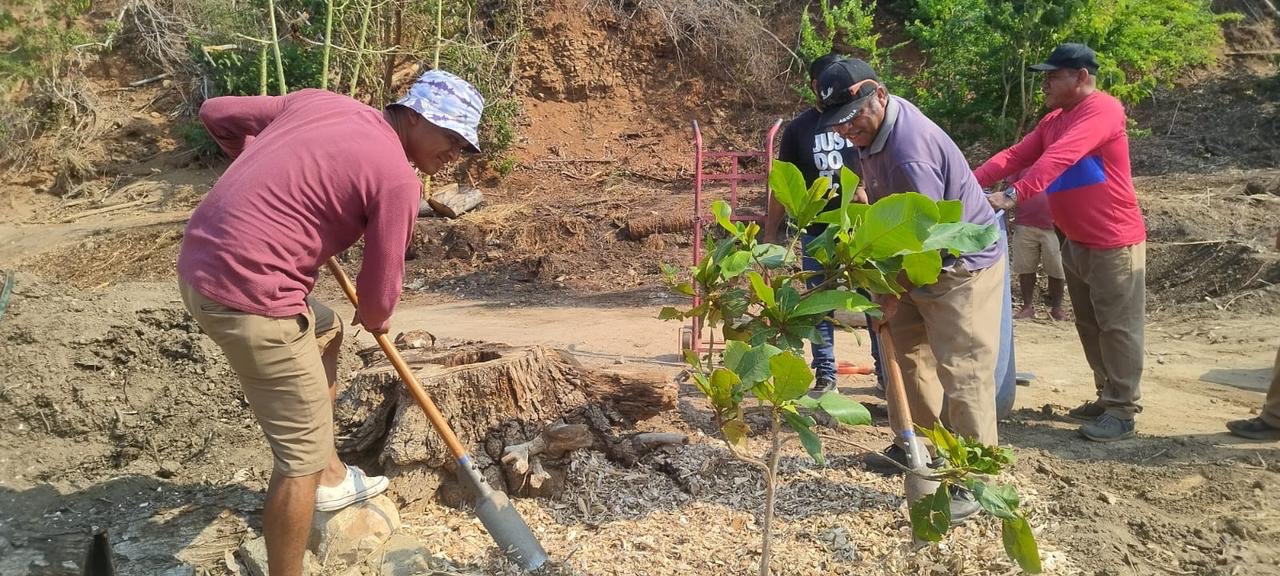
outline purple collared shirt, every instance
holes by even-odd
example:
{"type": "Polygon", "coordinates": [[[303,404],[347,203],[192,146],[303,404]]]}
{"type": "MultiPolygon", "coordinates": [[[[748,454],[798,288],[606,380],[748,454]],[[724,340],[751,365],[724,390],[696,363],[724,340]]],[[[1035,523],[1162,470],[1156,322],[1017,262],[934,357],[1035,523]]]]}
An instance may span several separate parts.
{"type": "MultiPolygon", "coordinates": [[[[863,181],[870,201],[874,202],[891,194],[915,191],[936,200],[958,200],[963,204],[962,221],[982,225],[997,225],[997,217],[961,151],[945,132],[911,103],[896,96],[890,96],[882,125],[872,145],[859,149],[863,172],[863,181]]],[[[959,261],[968,271],[984,270],[1005,256],[1004,244],[998,240],[980,251],[961,254],[959,261]]],[[[943,267],[949,269],[954,266],[956,258],[944,254],[943,267]]]]}

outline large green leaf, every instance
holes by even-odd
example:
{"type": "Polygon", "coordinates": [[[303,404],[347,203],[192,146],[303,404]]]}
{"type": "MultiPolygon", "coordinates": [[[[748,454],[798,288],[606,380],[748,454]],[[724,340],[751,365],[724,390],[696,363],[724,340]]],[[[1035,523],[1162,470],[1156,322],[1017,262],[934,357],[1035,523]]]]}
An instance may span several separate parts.
{"type": "Polygon", "coordinates": [[[742,317],[746,312],[751,304],[746,290],[740,288],[736,288],[722,293],[717,300],[717,304],[720,308],[724,320],[732,322],[742,317]]]}
{"type": "Polygon", "coordinates": [[[709,388],[711,392],[709,399],[719,410],[725,410],[732,408],[735,404],[733,391],[740,381],[739,376],[729,369],[723,368],[718,368],[711,373],[709,388]]]}
{"type": "Polygon", "coordinates": [[[784,320],[790,316],[789,311],[794,310],[801,300],[800,295],[794,288],[788,285],[784,285],[777,289],[776,293],[778,300],[778,308],[783,312],[779,320],[784,320]]]}
{"type": "Polygon", "coordinates": [[[1000,234],[994,225],[980,225],[968,223],[956,222],[937,224],[931,227],[923,244],[925,250],[948,250],[954,255],[979,251],[994,243],[1000,234]]]}
{"type": "Polygon", "coordinates": [[[927,251],[903,255],[902,263],[908,279],[915,286],[926,286],[936,282],[941,271],[942,261],[941,253],[935,251],[927,251]]]}
{"type": "Polygon", "coordinates": [[[754,385],[768,379],[770,375],[769,359],[782,351],[778,348],[768,344],[763,344],[756,346],[750,346],[741,342],[734,341],[727,344],[724,358],[725,366],[736,373],[744,384],[754,385]]]}
{"type": "Polygon", "coordinates": [[[769,362],[774,380],[775,392],[777,396],[773,404],[779,404],[805,395],[814,379],[814,375],[802,357],[797,356],[794,352],[787,350],[770,358],[769,362]]]}
{"type": "Polygon", "coordinates": [[[721,427],[721,431],[726,441],[735,447],[744,450],[747,446],[747,440],[749,433],[749,427],[741,420],[737,418],[733,418],[725,421],[721,427]]]}
{"type": "Polygon", "coordinates": [[[753,258],[758,261],[761,265],[769,269],[775,269],[790,265],[795,261],[794,255],[783,246],[772,244],[758,244],[752,250],[753,258]]]}
{"type": "Polygon", "coordinates": [[[855,268],[849,270],[849,274],[853,282],[857,285],[865,287],[873,293],[878,294],[896,294],[901,292],[901,288],[896,281],[891,281],[889,277],[883,272],[873,267],[871,268],[855,268]]]}
{"type": "Polygon", "coordinates": [[[933,542],[940,541],[950,526],[950,495],[946,484],[941,484],[934,494],[923,497],[918,501],[910,504],[909,516],[913,534],[919,539],[933,542]]]}
{"type": "Polygon", "coordinates": [[[751,259],[751,253],[746,251],[737,251],[729,254],[721,264],[721,269],[720,274],[722,279],[730,279],[735,278],[743,273],[750,267],[751,259]]]}
{"type": "Polygon", "coordinates": [[[823,290],[810,294],[798,303],[795,308],[788,311],[789,316],[804,316],[814,314],[823,314],[837,309],[855,312],[860,312],[875,307],[869,300],[858,293],[846,290],[823,290]]]}
{"type": "Polygon", "coordinates": [[[916,252],[923,250],[923,240],[927,238],[929,229],[938,222],[938,209],[936,203],[926,196],[913,192],[890,195],[875,202],[867,212],[862,224],[854,233],[853,246],[857,253],[866,254],[875,259],[916,252]]]}
{"type": "Polygon", "coordinates": [[[1011,486],[1000,487],[991,485],[976,479],[971,482],[970,487],[978,503],[986,512],[1001,519],[1010,520],[1016,518],[1017,496],[1011,486]]]}
{"type": "Polygon", "coordinates": [[[860,182],[860,178],[846,166],[841,166],[839,176],[841,197],[841,207],[844,208],[848,206],[852,203],[853,197],[860,182]]]}
{"type": "Polygon", "coordinates": [[[848,218],[849,225],[862,219],[871,208],[867,204],[855,203],[844,207],[822,212],[816,216],[815,222],[824,223],[836,226],[843,226],[844,218],[848,218]]]}
{"type": "Polygon", "coordinates": [[[835,238],[837,233],[837,229],[833,227],[828,227],[824,232],[804,245],[804,250],[807,255],[825,266],[833,260],[836,251],[835,238]]]}
{"type": "Polygon", "coordinates": [[[943,200],[937,202],[939,213],[939,222],[946,223],[959,222],[963,216],[963,205],[961,201],[957,200],[943,200]]]}
{"type": "MultiPolygon", "coordinates": [[[[710,381],[704,374],[695,371],[690,374],[697,387],[706,397],[710,398],[713,393],[710,386],[710,381]]],[[[687,351],[687,353],[691,353],[691,351],[687,351]]]]}
{"type": "Polygon", "coordinates": [[[854,426],[872,424],[872,418],[867,408],[860,403],[850,398],[841,395],[836,390],[825,392],[818,400],[818,404],[821,409],[842,424],[854,426]]]}
{"type": "Polygon", "coordinates": [[[1030,574],[1038,574],[1042,572],[1042,568],[1038,550],[1038,546],[1028,521],[1020,516],[1011,520],[1002,520],[1002,538],[1005,549],[1008,555],[1015,560],[1024,571],[1030,574]]]}
{"type": "Polygon", "coordinates": [[[720,239],[714,243],[710,250],[710,256],[715,263],[722,263],[730,254],[739,250],[739,242],[737,238],[733,236],[720,239]]]}
{"type": "Polygon", "coordinates": [[[739,231],[731,219],[732,210],[727,202],[723,200],[714,200],[711,206],[711,210],[718,224],[724,229],[735,237],[739,235],[739,231]]]}
{"type": "Polygon", "coordinates": [[[785,421],[798,435],[805,450],[819,466],[826,466],[820,438],[810,429],[814,424],[813,419],[788,411],[782,411],[781,413],[785,421]]]}
{"type": "Polygon", "coordinates": [[[661,320],[683,319],[685,317],[683,312],[673,307],[663,307],[658,317],[661,320]]]}
{"type": "Polygon", "coordinates": [[[776,302],[774,290],[766,283],[761,275],[758,272],[752,271],[747,274],[750,281],[754,292],[757,298],[767,307],[776,307],[776,302]]]}
{"type": "Polygon", "coordinates": [[[813,222],[818,214],[823,211],[827,203],[827,197],[830,193],[831,187],[831,178],[824,176],[816,178],[807,190],[805,202],[791,214],[792,220],[797,227],[804,228],[813,222]]]}
{"type": "Polygon", "coordinates": [[[921,433],[933,444],[938,453],[954,465],[963,466],[966,460],[963,447],[958,439],[948,431],[941,422],[937,422],[932,429],[917,425],[917,432],[921,433]]]}
{"type": "Polygon", "coordinates": [[[803,174],[795,165],[784,161],[774,160],[767,178],[774,198],[792,215],[796,214],[807,201],[807,188],[803,174]]]}
{"type": "Polygon", "coordinates": [[[730,341],[726,343],[723,353],[723,362],[724,366],[739,373],[739,368],[746,353],[751,350],[751,345],[744,342],[736,341],[730,341]]]}

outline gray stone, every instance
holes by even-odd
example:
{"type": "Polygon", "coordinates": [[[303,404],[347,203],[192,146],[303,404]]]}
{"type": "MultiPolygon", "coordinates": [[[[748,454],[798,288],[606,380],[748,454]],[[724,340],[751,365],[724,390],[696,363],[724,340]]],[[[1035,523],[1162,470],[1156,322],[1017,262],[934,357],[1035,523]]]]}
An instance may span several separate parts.
{"type": "MultiPolygon", "coordinates": [[[[243,542],[238,551],[239,558],[249,576],[269,576],[266,546],[264,536],[243,542]]],[[[311,551],[307,550],[304,557],[304,573],[310,576],[321,575],[324,571],[316,560],[311,551]]]]}
{"type": "Polygon", "coordinates": [[[194,576],[195,571],[193,566],[184,564],[172,567],[160,573],[159,576],[194,576]]]}
{"type": "Polygon", "coordinates": [[[354,566],[361,563],[369,556],[380,549],[387,540],[400,526],[400,518],[396,507],[388,497],[381,495],[369,500],[355,504],[336,512],[315,512],[308,548],[328,572],[346,566],[354,566]]]}
{"type": "Polygon", "coordinates": [[[403,533],[397,533],[388,540],[378,562],[370,561],[370,568],[376,568],[371,574],[378,576],[440,576],[458,574],[478,574],[463,569],[442,558],[436,557],[414,538],[403,533]]]}

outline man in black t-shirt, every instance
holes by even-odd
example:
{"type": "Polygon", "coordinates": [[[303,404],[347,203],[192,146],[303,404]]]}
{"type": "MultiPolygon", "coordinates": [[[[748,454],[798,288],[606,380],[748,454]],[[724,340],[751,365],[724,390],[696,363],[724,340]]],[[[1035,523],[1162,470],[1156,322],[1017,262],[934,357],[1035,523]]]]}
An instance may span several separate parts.
{"type": "MultiPolygon", "coordinates": [[[[826,210],[837,209],[840,204],[839,174],[842,166],[861,176],[861,168],[857,148],[836,133],[818,128],[820,110],[815,106],[794,117],[784,130],[778,159],[797,165],[808,186],[823,175],[831,179],[831,197],[826,210]]],[[[836,388],[837,368],[834,353],[834,328],[830,322],[824,322],[816,327],[822,341],[811,342],[816,381],[814,392],[819,394],[836,388]]],[[[775,201],[771,201],[764,229],[766,242],[775,240],[785,214],[782,206],[775,201]]],[[[816,78],[826,67],[842,59],[842,55],[830,53],[814,60],[809,67],[810,86],[816,95],[816,78]]],[[[883,389],[877,339],[868,319],[868,329],[877,377],[883,389]]],[[[801,232],[801,242],[804,246],[826,230],[826,224],[814,223],[801,232]]],[[[811,258],[806,257],[801,260],[804,270],[822,271],[822,265],[811,258]]],[[[860,186],[855,192],[855,201],[867,203],[866,194],[860,186]]],[[[810,288],[822,283],[823,277],[819,275],[809,279],[807,283],[810,288]]]]}

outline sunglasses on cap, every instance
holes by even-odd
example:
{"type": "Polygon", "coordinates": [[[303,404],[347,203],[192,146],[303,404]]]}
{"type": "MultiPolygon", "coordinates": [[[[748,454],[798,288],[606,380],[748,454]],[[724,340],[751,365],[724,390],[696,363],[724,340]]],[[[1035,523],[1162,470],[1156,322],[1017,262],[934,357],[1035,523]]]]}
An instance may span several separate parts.
{"type": "MultiPolygon", "coordinates": [[[[872,97],[876,95],[874,89],[871,93],[861,96],[856,96],[862,87],[870,83],[874,88],[880,85],[873,79],[865,79],[852,85],[846,90],[835,90],[821,99],[820,104],[823,109],[829,109],[845,105],[855,101],[860,104],[864,104],[872,97]]],[[[860,110],[862,106],[856,108],[860,110]]]]}

